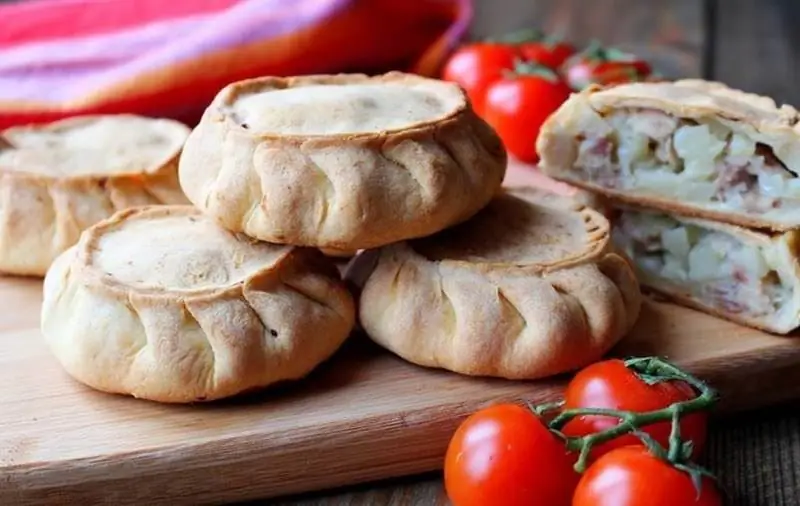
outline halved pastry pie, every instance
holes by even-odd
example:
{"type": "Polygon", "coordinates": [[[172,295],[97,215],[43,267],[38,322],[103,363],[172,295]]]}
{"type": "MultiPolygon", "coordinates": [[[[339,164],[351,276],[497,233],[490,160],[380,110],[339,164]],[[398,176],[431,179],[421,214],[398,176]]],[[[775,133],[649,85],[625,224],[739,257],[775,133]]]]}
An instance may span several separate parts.
{"type": "Polygon", "coordinates": [[[682,80],[674,82],[632,83],[604,89],[594,87],[572,96],[547,121],[537,142],[542,171],[554,178],[611,196],[622,201],[743,226],[787,230],[800,225],[800,120],[798,111],[786,105],[779,107],[769,98],[732,89],[718,83],[696,80],[682,80]]]}
{"type": "Polygon", "coordinates": [[[787,333],[800,325],[800,236],[796,230],[774,236],[726,224],[683,217],[625,205],[616,207],[612,235],[614,243],[633,261],[642,284],[666,295],[678,302],[742,324],[782,334],[787,333]]]}
{"type": "Polygon", "coordinates": [[[177,160],[183,144],[189,133],[189,128],[175,121],[127,115],[77,117],[43,125],[10,128],[0,133],[0,272],[23,275],[43,276],[55,257],[76,243],[82,231],[119,210],[138,205],[188,203],[179,186],[177,174],[177,160]]]}
{"type": "Polygon", "coordinates": [[[334,353],[350,333],[355,319],[354,304],[335,267],[317,250],[264,243],[227,231],[190,206],[152,206],[125,210],[83,232],[79,243],[58,257],[45,277],[41,327],[47,344],[67,372],[81,382],[98,390],[164,402],[187,402],[219,399],[286,380],[301,378],[334,353]]]}
{"type": "Polygon", "coordinates": [[[428,235],[469,218],[488,203],[499,189],[506,170],[506,154],[498,135],[473,112],[463,91],[455,84],[397,72],[374,77],[358,75],[307,76],[286,78],[268,77],[234,83],[220,91],[190,136],[180,160],[180,182],[192,203],[230,229],[272,243],[311,246],[344,253],[380,246],[401,240],[428,235]]]}
{"type": "Polygon", "coordinates": [[[442,368],[464,374],[523,379],[538,378],[572,370],[599,358],[625,335],[637,319],[641,301],[638,284],[630,265],[620,256],[610,251],[608,220],[595,211],[580,204],[568,207],[565,200],[552,200],[555,205],[537,204],[507,193],[497,197],[473,219],[431,237],[395,244],[360,254],[349,267],[347,277],[364,279],[359,302],[360,322],[367,334],[376,342],[414,364],[442,368]]]}

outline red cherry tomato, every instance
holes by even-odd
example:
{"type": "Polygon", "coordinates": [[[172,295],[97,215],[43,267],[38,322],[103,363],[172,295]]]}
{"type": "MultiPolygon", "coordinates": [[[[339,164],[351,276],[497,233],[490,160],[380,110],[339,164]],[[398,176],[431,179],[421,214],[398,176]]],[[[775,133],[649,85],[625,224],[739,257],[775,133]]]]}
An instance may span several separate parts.
{"type": "Polygon", "coordinates": [[[652,69],[649,64],[633,55],[614,49],[605,49],[594,43],[584,51],[568,58],[562,66],[561,71],[567,84],[574,90],[579,91],[592,84],[597,84],[602,86],[647,80],[652,76],[652,69]]]}
{"type": "Polygon", "coordinates": [[[446,455],[444,469],[445,490],[454,506],[568,506],[579,476],[572,468],[576,457],[567,451],[563,442],[556,437],[537,416],[528,409],[512,404],[500,404],[478,411],[465,420],[452,437],[446,455]]]}
{"type": "MultiPolygon", "coordinates": [[[[664,408],[676,402],[693,399],[697,394],[687,383],[678,381],[662,382],[650,385],[641,380],[631,369],[627,368],[622,360],[612,359],[591,364],[577,373],[566,387],[564,409],[581,408],[602,408],[641,412],[664,408]]],[[[707,433],[707,415],[702,412],[683,416],[680,424],[682,441],[691,440],[694,446],[693,456],[697,457],[701,453],[706,441],[707,433]]],[[[618,419],[602,416],[584,416],[574,418],[563,427],[562,432],[569,436],[580,436],[601,431],[613,427],[618,423],[618,419]]],[[[596,458],[613,449],[623,446],[641,444],[640,439],[632,435],[625,435],[604,443],[593,448],[591,457],[596,458]]],[[[668,447],[671,422],[659,422],[644,427],[643,431],[649,434],[664,447],[668,447]]]]}
{"type": "Polygon", "coordinates": [[[575,48],[571,44],[564,42],[550,42],[545,41],[541,42],[534,42],[524,43],[519,46],[519,51],[525,61],[535,62],[555,70],[559,69],[569,57],[575,53],[575,48]]]}
{"type": "Polygon", "coordinates": [[[606,454],[591,465],[583,475],[573,497],[572,506],[722,506],[722,500],[718,489],[713,481],[707,478],[703,478],[699,495],[689,474],[676,468],[666,461],[659,459],[642,446],[631,446],[616,449],[606,454]]]}
{"type": "Polygon", "coordinates": [[[534,163],[539,160],[535,146],[541,124],[569,97],[570,89],[554,75],[550,76],[537,74],[519,74],[515,76],[502,79],[491,85],[487,91],[484,118],[498,133],[509,153],[524,162],[534,163]]]}
{"type": "Polygon", "coordinates": [[[502,44],[486,43],[476,43],[463,46],[454,53],[445,64],[442,74],[444,80],[458,83],[466,92],[477,115],[483,115],[486,90],[494,82],[502,78],[504,71],[513,69],[517,53],[514,47],[502,44]]]}

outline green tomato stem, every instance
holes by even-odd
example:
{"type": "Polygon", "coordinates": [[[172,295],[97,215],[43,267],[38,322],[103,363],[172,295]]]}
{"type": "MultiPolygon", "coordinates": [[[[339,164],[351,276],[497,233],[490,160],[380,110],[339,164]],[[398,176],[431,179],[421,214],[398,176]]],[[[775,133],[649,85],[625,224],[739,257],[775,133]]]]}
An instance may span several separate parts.
{"type": "Polygon", "coordinates": [[[529,409],[535,413],[536,415],[541,417],[546,415],[548,413],[557,410],[564,406],[564,401],[557,401],[536,405],[528,404],[529,409]]]}
{"type": "Polygon", "coordinates": [[[551,430],[560,433],[563,426],[576,417],[589,416],[605,416],[618,419],[619,423],[613,427],[599,432],[577,437],[565,436],[566,447],[570,450],[580,453],[574,469],[581,474],[585,471],[592,448],[626,434],[632,433],[641,436],[641,428],[654,423],[671,421],[670,446],[667,456],[668,460],[676,464],[685,460],[685,447],[680,438],[680,419],[683,415],[710,409],[717,400],[717,393],[704,382],[657,357],[645,357],[626,360],[625,365],[636,373],[645,383],[652,384],[667,381],[684,381],[698,391],[699,395],[689,400],[674,403],[667,407],[642,413],[604,408],[578,408],[563,410],[547,424],[551,430]]]}
{"type": "Polygon", "coordinates": [[[681,406],[680,404],[676,404],[672,414],[672,421],[669,439],[668,460],[672,462],[677,462],[683,457],[682,452],[682,447],[683,443],[680,434],[680,428],[681,406]]]}
{"type": "Polygon", "coordinates": [[[513,73],[518,76],[521,75],[537,76],[546,80],[552,83],[558,82],[559,78],[556,72],[543,65],[533,62],[525,62],[518,59],[515,61],[513,73]]]}

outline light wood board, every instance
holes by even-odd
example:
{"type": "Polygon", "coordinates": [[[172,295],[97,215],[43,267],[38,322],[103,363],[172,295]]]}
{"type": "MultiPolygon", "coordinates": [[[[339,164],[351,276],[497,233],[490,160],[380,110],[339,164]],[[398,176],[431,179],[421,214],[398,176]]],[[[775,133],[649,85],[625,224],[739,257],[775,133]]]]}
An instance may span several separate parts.
{"type": "MultiPolygon", "coordinates": [[[[269,497],[439,469],[448,438],[461,418],[478,407],[501,400],[549,401],[558,396],[564,377],[533,383],[470,378],[410,365],[380,350],[358,334],[334,357],[303,382],[232,402],[190,406],[168,406],[90,391],[68,378],[47,352],[38,329],[41,282],[0,277],[0,504],[207,504],[269,497]]],[[[767,335],[676,306],[648,301],[635,329],[613,353],[623,355],[662,354],[709,380],[723,393],[722,412],[754,408],[800,396],[800,340],[767,335]]],[[[516,168],[509,174],[509,184],[542,183],[541,177],[524,168],[516,168]]]]}

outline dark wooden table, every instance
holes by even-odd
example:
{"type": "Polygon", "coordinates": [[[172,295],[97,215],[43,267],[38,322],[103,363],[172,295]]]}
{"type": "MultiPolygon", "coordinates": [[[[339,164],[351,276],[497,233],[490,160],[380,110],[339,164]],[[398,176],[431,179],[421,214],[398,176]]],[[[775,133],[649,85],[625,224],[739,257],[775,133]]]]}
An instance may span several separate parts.
{"type": "MultiPolygon", "coordinates": [[[[771,96],[777,101],[800,105],[800,77],[798,70],[800,47],[800,0],[475,0],[475,20],[471,34],[477,38],[522,28],[537,27],[560,32],[581,43],[595,39],[646,56],[665,77],[699,77],[718,80],[742,89],[771,96]]],[[[730,496],[728,504],[735,506],[800,506],[800,408],[799,404],[786,406],[714,420],[706,464],[717,474],[730,496]]],[[[410,478],[387,483],[362,485],[349,490],[331,491],[289,499],[258,503],[290,506],[447,505],[440,478],[437,474],[410,478]]]]}

